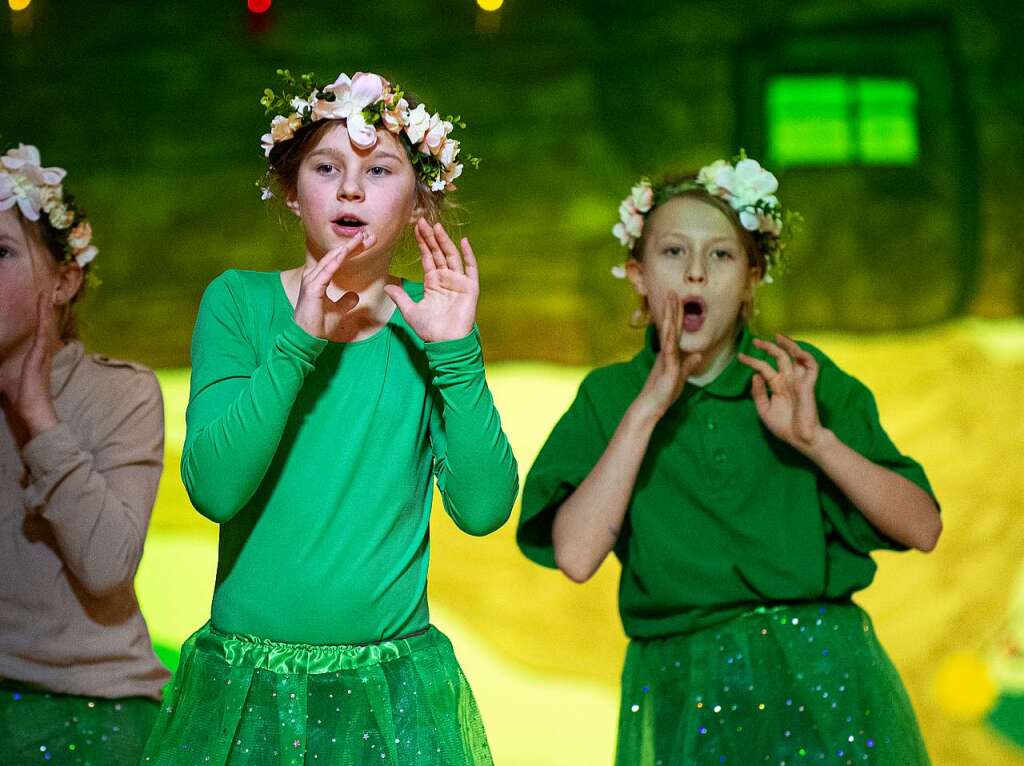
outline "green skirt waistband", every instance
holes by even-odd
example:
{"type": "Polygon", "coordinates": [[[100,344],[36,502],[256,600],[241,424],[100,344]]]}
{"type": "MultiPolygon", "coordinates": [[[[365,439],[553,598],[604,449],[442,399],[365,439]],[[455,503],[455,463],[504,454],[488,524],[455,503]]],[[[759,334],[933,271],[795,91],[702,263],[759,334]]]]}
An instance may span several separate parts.
{"type": "Polygon", "coordinates": [[[208,623],[195,633],[191,640],[198,650],[221,657],[229,666],[262,669],[277,673],[321,674],[374,666],[401,658],[430,647],[449,644],[448,639],[432,625],[422,632],[407,637],[366,644],[331,644],[325,645],[283,642],[256,636],[223,632],[208,623]]]}

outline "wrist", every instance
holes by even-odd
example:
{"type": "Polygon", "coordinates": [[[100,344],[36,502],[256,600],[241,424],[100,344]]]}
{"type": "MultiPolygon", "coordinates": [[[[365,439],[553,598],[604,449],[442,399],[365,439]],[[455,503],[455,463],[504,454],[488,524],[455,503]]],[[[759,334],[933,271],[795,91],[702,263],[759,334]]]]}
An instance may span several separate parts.
{"type": "Polygon", "coordinates": [[[820,466],[825,462],[830,452],[839,442],[838,438],[833,431],[820,425],[810,438],[795,445],[805,456],[820,466]]]}
{"type": "Polygon", "coordinates": [[[623,419],[624,424],[632,428],[643,430],[652,430],[664,414],[664,410],[657,407],[648,402],[643,397],[639,397],[629,406],[623,419]]]}

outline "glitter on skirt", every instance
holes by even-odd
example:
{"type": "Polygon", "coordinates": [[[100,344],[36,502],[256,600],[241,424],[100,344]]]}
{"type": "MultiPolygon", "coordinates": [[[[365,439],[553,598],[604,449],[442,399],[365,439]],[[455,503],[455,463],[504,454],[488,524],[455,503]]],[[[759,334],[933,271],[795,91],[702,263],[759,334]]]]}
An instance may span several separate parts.
{"type": "Polygon", "coordinates": [[[893,665],[877,640],[869,616],[856,605],[848,602],[762,607],[706,629],[668,638],[630,641],[624,666],[616,766],[757,766],[793,766],[809,764],[909,766],[927,766],[930,762],[907,694],[893,665]]]}
{"type": "Polygon", "coordinates": [[[476,703],[447,638],[433,627],[412,637],[366,645],[314,645],[279,642],[255,637],[221,633],[207,624],[185,642],[179,666],[145,752],[141,766],[369,766],[494,766],[476,703]]]}
{"type": "Polygon", "coordinates": [[[49,693],[13,682],[3,681],[0,685],[0,764],[66,766],[136,766],[158,710],[156,701],[142,698],[108,699],[49,693]]]}

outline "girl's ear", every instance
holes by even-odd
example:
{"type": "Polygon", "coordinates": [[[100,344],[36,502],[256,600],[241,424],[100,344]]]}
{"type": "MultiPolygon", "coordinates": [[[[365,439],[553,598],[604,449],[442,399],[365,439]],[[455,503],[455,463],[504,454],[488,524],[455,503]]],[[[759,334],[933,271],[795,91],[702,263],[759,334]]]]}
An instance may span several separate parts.
{"type": "Polygon", "coordinates": [[[630,257],[625,264],[625,269],[627,277],[631,283],[635,292],[642,297],[647,297],[647,288],[643,276],[643,263],[630,257]]]}
{"type": "Polygon", "coordinates": [[[301,219],[301,215],[299,205],[296,196],[290,195],[286,197],[285,203],[288,209],[298,217],[301,219]]]}
{"type": "Polygon", "coordinates": [[[83,269],[76,263],[63,263],[58,267],[53,296],[54,305],[65,306],[71,303],[81,287],[84,275],[83,269]]]}

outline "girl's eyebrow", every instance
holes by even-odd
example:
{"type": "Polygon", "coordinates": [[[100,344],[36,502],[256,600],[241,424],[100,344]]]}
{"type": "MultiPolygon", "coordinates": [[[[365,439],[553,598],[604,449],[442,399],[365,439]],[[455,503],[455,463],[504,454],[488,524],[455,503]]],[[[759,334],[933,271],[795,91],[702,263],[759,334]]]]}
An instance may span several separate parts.
{"type": "MultiPolygon", "coordinates": [[[[693,238],[681,231],[675,230],[671,230],[660,235],[657,241],[660,242],[665,239],[674,237],[690,241],[693,238]]],[[[707,240],[707,243],[714,244],[724,242],[732,244],[733,240],[731,236],[725,235],[720,235],[707,240]]]]}
{"type": "MultiPolygon", "coordinates": [[[[311,159],[321,155],[334,156],[345,158],[347,154],[340,150],[328,147],[324,147],[315,150],[308,155],[311,159]]],[[[376,150],[363,159],[391,159],[399,162],[401,158],[397,155],[386,150],[376,150]]]]}

